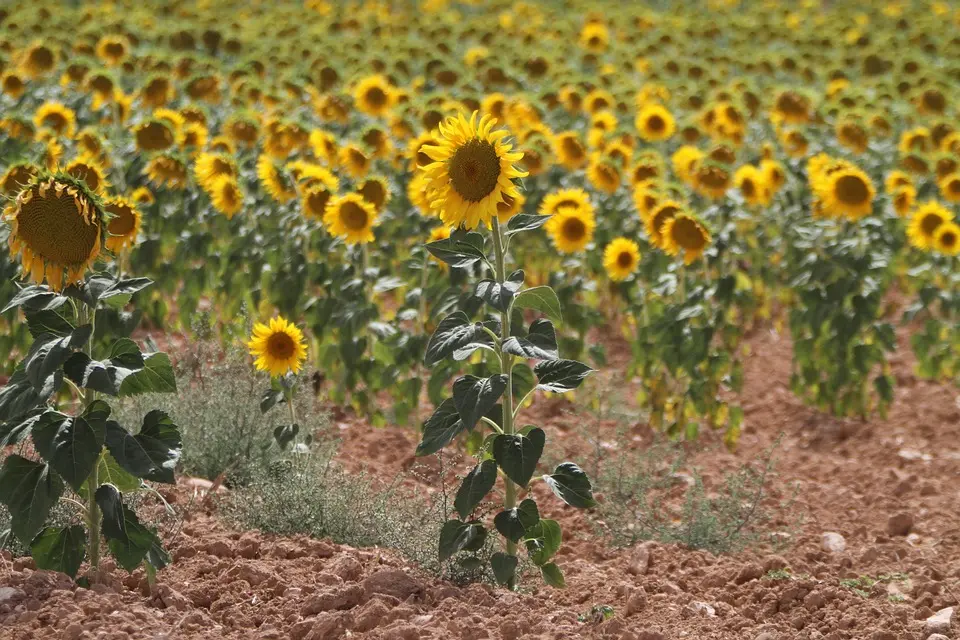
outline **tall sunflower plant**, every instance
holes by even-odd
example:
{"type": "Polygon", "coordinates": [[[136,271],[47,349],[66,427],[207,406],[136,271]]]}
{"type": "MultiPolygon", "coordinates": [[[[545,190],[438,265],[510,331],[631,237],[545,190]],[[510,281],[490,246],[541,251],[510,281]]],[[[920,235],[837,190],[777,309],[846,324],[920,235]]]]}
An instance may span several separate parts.
{"type": "Polygon", "coordinates": [[[108,230],[112,217],[101,200],[80,181],[60,173],[43,174],[24,187],[4,213],[12,254],[19,259],[23,278],[33,283],[21,287],[1,312],[17,311],[34,341],[0,392],[0,449],[15,447],[0,469],[0,499],[11,514],[11,528],[1,536],[14,536],[29,549],[38,567],[77,576],[84,559],[90,564],[90,581],[98,580],[103,544],[119,565],[130,572],[143,565],[150,579],[171,561],[155,529],[140,520],[130,499],[139,492],[152,491],[147,483],[172,483],[182,446],[179,428],[163,410],[148,411],[135,433],[111,418],[111,400],[149,393],[177,391],[170,360],[163,352],[143,351],[116,319],[137,316],[126,310],[133,295],[149,287],[150,279],[118,276],[92,268],[107,265],[102,249],[115,238],[108,230]],[[51,515],[58,506],[70,512],[66,522],[51,515]]]}
{"type": "Polygon", "coordinates": [[[461,436],[482,433],[475,455],[476,464],[464,477],[456,493],[453,517],[444,523],[437,543],[440,560],[475,565],[493,530],[500,535],[501,549],[491,555],[489,568],[497,582],[514,590],[518,586],[521,549],[549,586],[562,587],[565,583],[562,571],[554,561],[562,539],[559,522],[541,516],[533,491],[534,482],[544,482],[560,500],[578,509],[595,506],[591,483],[584,471],[573,462],[563,462],[547,474],[535,475],[548,438],[542,427],[521,424],[521,411],[536,392],[563,393],[576,390],[593,370],[585,364],[560,358],[555,325],[563,320],[557,294],[547,286],[526,287],[523,269],[508,270],[511,238],[541,227],[550,217],[518,214],[502,224],[497,215],[497,205],[505,197],[519,197],[517,180],[525,174],[513,166],[522,156],[505,141],[508,131],[494,128],[495,120],[475,114],[468,119],[462,115],[447,120],[439,129],[438,143],[423,148],[432,161],[421,169],[430,181],[432,204],[444,223],[457,229],[447,238],[426,244],[427,251],[452,268],[478,267],[486,276],[475,283],[472,294],[483,306],[452,311],[441,320],[427,343],[424,365],[431,367],[448,360],[463,361],[481,352],[494,370],[487,376],[465,375],[454,381],[451,393],[425,422],[416,455],[436,454],[461,436]],[[529,380],[518,372],[528,368],[525,362],[535,363],[529,380]],[[540,316],[527,323],[524,311],[540,316]]]}

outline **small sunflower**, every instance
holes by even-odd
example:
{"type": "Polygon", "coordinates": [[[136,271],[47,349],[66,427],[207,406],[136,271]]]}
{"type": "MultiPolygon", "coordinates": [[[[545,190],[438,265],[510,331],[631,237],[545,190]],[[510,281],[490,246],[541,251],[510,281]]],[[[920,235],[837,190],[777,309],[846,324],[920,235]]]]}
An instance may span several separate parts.
{"type": "Polygon", "coordinates": [[[258,178],[264,190],[278,203],[283,204],[292,201],[297,195],[293,185],[283,174],[280,169],[270,157],[266,154],[262,154],[258,159],[256,166],[258,178]]]}
{"type": "Polygon", "coordinates": [[[390,199],[390,194],[386,180],[380,177],[368,177],[357,186],[356,190],[368,203],[372,204],[378,214],[382,212],[387,203],[390,199]]]}
{"type": "Polygon", "coordinates": [[[306,358],[306,343],[302,331],[282,317],[278,316],[270,320],[268,324],[259,323],[255,324],[251,338],[247,344],[250,355],[255,358],[256,370],[268,372],[272,376],[279,377],[291,372],[295,374],[300,371],[306,358]]]}
{"type": "Polygon", "coordinates": [[[505,196],[516,197],[520,194],[512,179],[525,177],[527,173],[516,168],[513,163],[522,160],[522,153],[511,153],[512,146],[502,140],[509,134],[505,129],[493,130],[496,120],[489,116],[478,118],[476,110],[468,120],[461,114],[439,125],[438,145],[425,145],[422,150],[434,161],[422,169],[430,179],[428,188],[433,198],[432,207],[440,212],[441,219],[449,226],[463,226],[468,229],[476,228],[481,222],[489,227],[497,211],[497,205],[503,201],[505,196]]]}
{"type": "Polygon", "coordinates": [[[168,122],[157,119],[153,119],[143,123],[134,128],[134,138],[136,143],[137,149],[143,152],[154,152],[167,150],[173,146],[178,141],[174,130],[168,122]]]}
{"type": "Polygon", "coordinates": [[[339,149],[338,154],[339,163],[343,169],[351,178],[358,179],[363,178],[368,172],[372,163],[372,160],[359,145],[351,143],[345,145],[339,149]]]}
{"type": "Polygon", "coordinates": [[[574,253],[584,250],[593,238],[596,223],[592,208],[588,209],[566,206],[560,208],[543,226],[558,251],[562,253],[574,253]]]}
{"type": "Polygon", "coordinates": [[[915,187],[911,185],[902,185],[892,190],[891,197],[894,209],[899,217],[906,217],[912,210],[916,201],[917,191],[915,187]]]}
{"type": "Polygon", "coordinates": [[[135,189],[131,195],[133,202],[140,205],[151,205],[155,203],[155,198],[152,192],[146,187],[142,186],[135,189]]]}
{"type": "Polygon", "coordinates": [[[234,178],[238,175],[238,170],[236,161],[231,157],[222,153],[214,153],[204,152],[197,156],[194,166],[194,174],[198,184],[207,191],[211,190],[215,180],[222,176],[226,176],[234,178]]]}
{"type": "Polygon", "coordinates": [[[783,166],[778,162],[772,159],[763,159],[760,164],[760,169],[763,179],[771,190],[774,193],[780,190],[786,182],[786,173],[783,166]]]}
{"type": "Polygon", "coordinates": [[[130,52],[130,41],[126,36],[120,35],[106,35],[101,37],[96,46],[96,55],[109,66],[116,66],[121,64],[128,56],[130,52]]]}
{"type": "Polygon", "coordinates": [[[933,247],[939,252],[945,255],[954,256],[960,254],[960,226],[953,222],[945,222],[938,227],[934,234],[933,243],[933,247]]]}
{"type": "Polygon", "coordinates": [[[28,162],[16,162],[8,167],[2,177],[0,177],[0,194],[10,197],[17,195],[23,188],[35,178],[39,170],[36,166],[28,162]]]}
{"type": "Polygon", "coordinates": [[[589,196],[585,190],[578,188],[566,188],[548,194],[543,198],[538,212],[542,215],[553,215],[557,213],[563,208],[574,208],[587,211],[593,214],[593,206],[590,202],[589,196]]]}
{"type": "Polygon", "coordinates": [[[672,200],[665,200],[655,206],[649,214],[644,220],[645,224],[645,228],[649,237],[651,244],[662,249],[666,247],[662,231],[666,222],[676,216],[686,212],[683,207],[679,202],[672,200]]]}
{"type": "Polygon", "coordinates": [[[347,244],[365,244],[374,241],[373,227],[376,221],[377,215],[375,208],[360,195],[355,193],[351,193],[343,196],[331,199],[326,206],[323,221],[329,232],[333,235],[342,237],[347,244]]]}
{"type": "Polygon", "coordinates": [[[105,245],[108,250],[114,253],[119,253],[135,244],[141,227],[141,215],[134,202],[122,197],[114,197],[104,202],[104,209],[112,216],[107,225],[107,236],[105,245]]]}
{"type": "Polygon", "coordinates": [[[243,208],[244,195],[235,177],[228,175],[221,175],[213,179],[208,190],[214,208],[219,212],[223,214],[230,219],[243,208]]]}
{"type": "Polygon", "coordinates": [[[685,145],[676,150],[671,157],[671,163],[673,167],[674,174],[684,182],[689,185],[693,184],[697,168],[705,154],[699,148],[689,145],[685,145]]]}
{"type": "Polygon", "coordinates": [[[45,279],[53,290],[60,291],[64,285],[78,282],[100,253],[104,231],[104,212],[98,200],[83,184],[63,173],[47,177],[37,178],[25,187],[5,210],[4,215],[10,226],[9,245],[11,257],[19,254],[24,276],[40,285],[45,279]]]}
{"type": "Polygon", "coordinates": [[[76,125],[76,115],[73,110],[58,102],[44,102],[36,111],[34,115],[34,125],[38,128],[45,128],[54,132],[59,136],[67,138],[71,138],[75,135],[76,125]]]}
{"type": "Polygon", "coordinates": [[[11,97],[13,100],[17,100],[23,95],[26,90],[26,80],[18,73],[14,71],[7,71],[0,76],[0,91],[11,97]]]}
{"type": "Polygon", "coordinates": [[[203,124],[194,122],[189,122],[184,125],[181,146],[185,149],[192,149],[196,150],[201,149],[207,146],[209,135],[208,129],[203,124]]]}
{"type": "Polygon", "coordinates": [[[815,191],[822,201],[825,215],[832,217],[843,217],[853,220],[857,220],[871,213],[875,190],[872,182],[865,172],[854,166],[848,165],[825,176],[820,180],[820,184],[814,186],[815,191]]]}
{"type": "Polygon", "coordinates": [[[619,237],[609,243],[604,251],[604,267],[610,279],[617,282],[627,279],[637,268],[641,256],[638,244],[629,238],[619,237]]]}
{"type": "Polygon", "coordinates": [[[639,215],[642,220],[646,220],[660,203],[663,198],[656,181],[652,180],[645,180],[635,186],[633,193],[633,201],[639,215]]]}
{"type": "Polygon", "coordinates": [[[586,149],[575,131],[564,131],[556,134],[553,139],[553,146],[554,152],[560,164],[572,171],[582,167],[588,162],[588,157],[586,149]]]}
{"type": "Polygon", "coordinates": [[[682,211],[664,222],[661,231],[664,252],[675,257],[683,253],[684,263],[688,265],[700,258],[711,241],[711,235],[704,225],[694,216],[682,211]]]}
{"type": "Polygon", "coordinates": [[[652,103],[644,106],[637,115],[635,125],[641,138],[649,142],[655,142],[669,139],[674,133],[676,129],[675,121],[671,113],[662,104],[652,103]]]}
{"type": "Polygon", "coordinates": [[[764,206],[769,204],[772,197],[772,193],[761,170],[751,165],[744,165],[737,170],[734,175],[734,183],[747,203],[754,206],[764,206]]]}
{"type": "Polygon", "coordinates": [[[717,163],[705,162],[699,162],[693,176],[693,187],[700,194],[713,199],[720,199],[724,197],[731,184],[731,176],[726,167],[717,163]]]}
{"type": "Polygon", "coordinates": [[[374,116],[382,116],[389,112],[396,101],[395,90],[383,75],[375,75],[362,79],[356,86],[353,96],[358,109],[366,114],[374,116]]]}
{"type": "Polygon", "coordinates": [[[609,43],[610,37],[608,29],[603,24],[597,23],[587,23],[584,27],[580,35],[580,45],[586,50],[591,53],[600,53],[606,50],[609,43]]]}
{"type": "Polygon", "coordinates": [[[938,181],[938,186],[940,190],[942,197],[946,200],[952,203],[956,203],[960,202],[960,172],[954,172],[946,175],[938,181]]]}
{"type": "Polygon", "coordinates": [[[327,205],[331,200],[335,191],[331,191],[326,185],[318,181],[313,184],[304,186],[302,190],[301,203],[301,208],[303,215],[309,219],[323,221],[323,219],[327,205]]]}
{"type": "Polygon", "coordinates": [[[23,54],[21,63],[21,67],[28,77],[35,78],[43,75],[51,71],[56,67],[57,61],[57,52],[42,42],[36,42],[28,47],[23,54]]]}
{"type": "Polygon", "coordinates": [[[109,184],[105,176],[105,172],[100,165],[91,159],[86,157],[82,157],[72,161],[65,166],[64,172],[73,177],[84,182],[87,187],[94,193],[101,194],[105,192],[109,184]]]}
{"type": "Polygon", "coordinates": [[[424,132],[409,142],[407,154],[410,161],[411,170],[424,167],[430,164],[433,160],[424,152],[423,147],[427,145],[435,145],[439,142],[433,133],[429,132],[424,132]]]}
{"type": "Polygon", "coordinates": [[[907,229],[907,235],[911,245],[922,250],[929,250],[934,247],[937,229],[942,225],[953,221],[953,213],[948,209],[935,201],[928,201],[915,209],[910,218],[907,229]]]}
{"type": "Polygon", "coordinates": [[[186,188],[188,176],[186,165],[179,159],[173,155],[161,154],[148,161],[144,171],[153,184],[160,187],[166,187],[177,190],[186,188]]]}

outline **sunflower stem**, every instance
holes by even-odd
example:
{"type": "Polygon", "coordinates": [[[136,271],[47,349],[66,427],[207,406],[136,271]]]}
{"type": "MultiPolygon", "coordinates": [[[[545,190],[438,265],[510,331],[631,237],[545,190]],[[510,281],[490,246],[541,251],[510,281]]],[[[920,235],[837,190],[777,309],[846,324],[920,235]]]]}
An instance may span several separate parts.
{"type": "MultiPolygon", "coordinates": [[[[95,497],[99,484],[99,458],[86,482],[87,492],[86,518],[88,526],[88,557],[92,572],[91,581],[99,582],[100,546],[100,512],[95,497]]],[[[78,309],[78,324],[90,323],[91,327],[91,333],[85,346],[86,355],[92,359],[93,351],[93,338],[95,330],[95,308],[91,309],[88,305],[82,304],[78,309]]],[[[90,388],[83,396],[83,408],[81,414],[86,412],[96,399],[96,392],[90,388]]]]}

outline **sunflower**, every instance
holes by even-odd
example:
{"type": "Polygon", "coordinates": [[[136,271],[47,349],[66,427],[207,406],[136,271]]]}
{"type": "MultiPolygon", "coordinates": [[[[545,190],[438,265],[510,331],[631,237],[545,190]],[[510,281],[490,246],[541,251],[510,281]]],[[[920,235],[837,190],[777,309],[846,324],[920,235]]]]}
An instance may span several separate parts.
{"type": "Polygon", "coordinates": [[[352,143],[349,143],[340,148],[338,152],[339,163],[347,174],[352,178],[357,179],[363,178],[369,170],[372,161],[360,146],[352,143]]]}
{"type": "Polygon", "coordinates": [[[37,42],[28,47],[23,54],[21,63],[21,67],[28,77],[35,78],[45,74],[53,70],[57,63],[57,54],[52,48],[41,42],[37,42]]]}
{"type": "Polygon", "coordinates": [[[580,35],[580,46],[591,53],[600,53],[606,50],[609,43],[610,37],[608,29],[602,24],[593,22],[585,25],[580,35]]]}
{"type": "Polygon", "coordinates": [[[11,197],[19,193],[23,188],[35,178],[38,172],[38,168],[34,165],[28,162],[21,161],[11,164],[0,179],[0,195],[11,197]]]}
{"type": "Polygon", "coordinates": [[[238,175],[238,170],[236,161],[231,157],[222,153],[214,153],[204,152],[197,156],[194,166],[194,174],[198,184],[207,191],[210,191],[215,180],[222,176],[226,176],[234,178],[238,175]]]}
{"type": "Polygon", "coordinates": [[[497,214],[498,220],[501,226],[506,225],[513,216],[521,212],[526,199],[521,193],[515,197],[505,195],[504,200],[497,205],[497,214]]]}
{"type": "Polygon", "coordinates": [[[120,35],[105,35],[100,38],[96,46],[96,55],[109,66],[116,66],[121,64],[128,57],[130,50],[130,42],[127,37],[120,35]]]}
{"type": "Polygon", "coordinates": [[[960,172],[954,172],[946,175],[938,181],[938,186],[940,190],[942,197],[946,200],[952,203],[956,203],[960,202],[960,172]]]}
{"type": "Polygon", "coordinates": [[[295,198],[297,194],[293,184],[284,176],[280,169],[270,157],[266,154],[261,154],[256,164],[257,174],[261,184],[266,192],[277,202],[281,204],[289,202],[295,198]]]}
{"type": "Polygon", "coordinates": [[[375,210],[378,214],[382,212],[387,203],[390,199],[390,193],[386,181],[380,177],[368,177],[356,187],[356,191],[369,203],[373,205],[375,210]]]}
{"type": "Polygon", "coordinates": [[[590,202],[589,196],[585,190],[578,188],[565,188],[546,195],[543,199],[538,212],[542,215],[553,215],[559,212],[560,208],[575,208],[579,210],[588,211],[592,216],[593,212],[593,206],[590,202]]]}
{"type": "Polygon", "coordinates": [[[553,139],[553,146],[554,152],[558,160],[563,166],[572,171],[581,168],[587,163],[588,157],[587,152],[582,143],[578,135],[575,131],[564,131],[556,134],[553,139]]]}
{"type": "Polygon", "coordinates": [[[438,145],[424,145],[423,150],[434,162],[422,168],[430,180],[428,188],[433,198],[431,207],[439,211],[441,219],[449,226],[463,226],[468,229],[476,228],[481,222],[488,226],[505,196],[516,197],[520,194],[512,179],[527,176],[526,172],[516,169],[513,163],[522,160],[522,153],[510,153],[512,146],[502,141],[509,134],[505,129],[493,130],[496,120],[489,116],[479,117],[475,110],[468,121],[462,113],[439,125],[438,145]]]}
{"type": "Polygon", "coordinates": [[[423,147],[427,145],[435,145],[439,142],[433,133],[429,132],[425,132],[410,141],[407,148],[407,152],[411,167],[411,170],[424,167],[432,162],[432,159],[423,151],[423,147]]]}
{"type": "Polygon", "coordinates": [[[143,152],[154,152],[167,150],[176,143],[177,137],[174,130],[168,122],[157,119],[153,119],[145,122],[135,127],[133,131],[137,149],[143,152]]]}
{"type": "Polygon", "coordinates": [[[33,122],[37,128],[46,128],[54,132],[59,136],[67,138],[74,138],[76,127],[76,117],[75,112],[71,109],[58,102],[45,102],[35,111],[33,122]]]}
{"type": "Polygon", "coordinates": [[[312,184],[306,185],[301,191],[301,208],[303,215],[309,219],[313,219],[318,221],[322,221],[325,213],[326,207],[332,198],[335,190],[333,191],[321,182],[318,181],[312,184]]]}
{"type": "Polygon", "coordinates": [[[894,209],[900,218],[908,215],[914,207],[916,200],[917,192],[916,188],[911,185],[902,185],[894,189],[891,193],[891,198],[894,209]]]}
{"type": "Polygon", "coordinates": [[[491,116],[499,120],[504,119],[507,101],[507,97],[503,93],[495,92],[485,96],[481,102],[480,110],[482,114],[491,116]]]}
{"type": "Polygon", "coordinates": [[[279,377],[291,372],[295,374],[300,371],[306,358],[306,343],[302,331],[281,316],[270,319],[269,324],[259,323],[255,324],[251,338],[247,344],[250,355],[255,358],[256,370],[269,372],[271,376],[279,377]]]}
{"type": "Polygon", "coordinates": [[[0,76],[0,91],[8,95],[14,100],[18,100],[26,90],[26,81],[20,74],[15,71],[7,71],[0,76]]]}
{"type": "Polygon", "coordinates": [[[734,184],[739,190],[744,199],[748,204],[756,206],[763,206],[768,205],[772,197],[772,193],[761,170],[751,165],[744,165],[737,170],[734,175],[734,184]]]}
{"type": "Polygon", "coordinates": [[[646,220],[660,203],[663,197],[659,190],[657,183],[652,180],[647,180],[636,185],[633,192],[633,202],[642,220],[646,220]]]}
{"type": "Polygon", "coordinates": [[[99,164],[88,157],[82,157],[72,161],[65,167],[64,172],[79,180],[82,180],[91,191],[98,194],[104,193],[109,185],[102,168],[99,164]]]}
{"type": "Polygon", "coordinates": [[[343,238],[348,245],[360,243],[365,244],[374,241],[373,227],[377,217],[377,213],[373,205],[368,202],[359,194],[353,193],[331,199],[326,206],[323,219],[325,225],[331,234],[343,238]]]}
{"type": "Polygon", "coordinates": [[[939,226],[935,232],[933,240],[933,247],[940,253],[950,256],[955,256],[960,254],[960,226],[953,222],[945,222],[939,226]]]}
{"type": "Polygon", "coordinates": [[[209,134],[208,130],[203,124],[194,122],[187,122],[183,128],[181,146],[185,149],[192,149],[196,150],[201,149],[207,146],[209,134]]]}
{"type": "Polygon", "coordinates": [[[78,282],[100,253],[104,230],[103,226],[104,212],[97,198],[80,182],[62,173],[35,179],[23,189],[3,213],[10,226],[9,244],[11,257],[19,254],[24,276],[39,284],[45,279],[53,290],[60,291],[64,284],[78,282]]]}
{"type": "Polygon", "coordinates": [[[786,173],[783,166],[778,162],[772,159],[764,159],[760,162],[760,169],[763,179],[769,187],[773,193],[777,192],[783,187],[786,182],[786,173]]]}
{"type": "MultiPolygon", "coordinates": [[[[442,226],[436,227],[432,229],[429,237],[428,242],[435,242],[447,239],[451,236],[451,229],[443,224],[442,226]]],[[[438,261],[442,266],[446,266],[446,264],[431,255],[433,259],[438,261]]]]}
{"type": "Polygon", "coordinates": [[[214,208],[215,209],[230,219],[243,208],[244,195],[235,176],[225,175],[221,175],[212,179],[207,190],[214,208]]]}
{"type": "Polygon", "coordinates": [[[593,237],[596,223],[592,208],[581,208],[570,206],[563,206],[544,225],[545,229],[557,250],[563,253],[573,253],[581,251],[589,244],[593,237]]]}
{"type": "Polygon", "coordinates": [[[308,140],[315,156],[320,159],[331,165],[336,164],[338,155],[338,147],[336,139],[331,133],[321,130],[314,130],[310,132],[308,140]]]}
{"type": "Polygon", "coordinates": [[[911,245],[919,249],[926,250],[933,248],[937,229],[943,224],[952,222],[954,216],[951,211],[935,201],[928,201],[915,209],[910,218],[907,229],[907,235],[911,245]]]}
{"type": "Polygon", "coordinates": [[[594,152],[591,156],[590,162],[587,169],[587,177],[591,184],[596,188],[608,194],[614,194],[619,187],[621,182],[620,173],[616,164],[600,152],[594,152]]]}
{"type": "Polygon", "coordinates": [[[44,146],[43,161],[44,165],[48,171],[54,171],[59,167],[64,151],[63,147],[56,138],[50,137],[44,141],[44,146]]]}
{"type": "Polygon", "coordinates": [[[144,171],[153,184],[159,187],[166,187],[180,191],[186,187],[188,175],[186,166],[181,160],[174,156],[166,154],[161,154],[148,161],[144,171]]]}
{"type": "Polygon", "coordinates": [[[711,241],[711,235],[704,225],[694,216],[685,212],[680,212],[665,221],[661,227],[662,245],[665,252],[673,256],[677,256],[683,253],[684,262],[687,266],[700,258],[711,241]]]}
{"type": "Polygon", "coordinates": [[[148,79],[139,92],[139,97],[145,106],[153,108],[161,107],[172,101],[175,96],[175,90],[169,77],[165,75],[158,75],[148,79]]]}
{"type": "Polygon", "coordinates": [[[848,165],[820,179],[818,184],[812,185],[815,191],[822,201],[825,214],[830,217],[845,217],[852,220],[857,220],[871,213],[875,190],[872,182],[865,172],[854,166],[848,165]]]}
{"type": "Polygon", "coordinates": [[[396,101],[396,95],[393,88],[383,75],[375,75],[364,78],[359,82],[354,90],[353,96],[358,109],[365,114],[373,116],[382,116],[391,110],[396,101]]]}
{"type": "Polygon", "coordinates": [[[107,225],[107,236],[105,245],[108,250],[114,253],[119,253],[125,249],[133,246],[136,242],[141,226],[141,215],[134,202],[122,197],[114,197],[104,202],[104,210],[112,216],[107,225]]]}
{"type": "Polygon", "coordinates": [[[700,194],[713,199],[720,199],[724,197],[731,184],[731,176],[726,167],[718,163],[706,162],[699,162],[697,166],[696,170],[693,176],[693,187],[700,194]]]}
{"type": "Polygon", "coordinates": [[[810,121],[811,117],[811,104],[809,98],[793,90],[788,90],[780,93],[775,97],[774,104],[774,110],[772,116],[776,122],[782,122],[788,124],[804,124],[810,121]]]}
{"type": "Polygon", "coordinates": [[[131,195],[133,202],[140,205],[151,205],[155,203],[155,198],[152,192],[146,187],[142,186],[135,189],[131,195]]]}
{"type": "Polygon", "coordinates": [[[415,172],[407,184],[407,195],[412,204],[419,210],[420,214],[425,216],[434,215],[434,212],[431,206],[431,197],[428,190],[429,178],[422,172],[415,172]]]}
{"type": "Polygon", "coordinates": [[[700,149],[690,145],[685,145],[676,150],[671,157],[671,163],[673,167],[674,174],[684,182],[689,185],[693,184],[697,167],[705,155],[700,149]]]}
{"type": "Polygon", "coordinates": [[[636,270],[640,260],[640,252],[637,243],[627,238],[619,237],[609,243],[604,251],[603,261],[605,269],[610,279],[618,282],[626,279],[636,270]]]}
{"type": "Polygon", "coordinates": [[[666,107],[658,103],[650,103],[641,108],[636,118],[635,125],[640,137],[649,142],[653,142],[667,140],[674,134],[676,127],[674,118],[666,107]]]}

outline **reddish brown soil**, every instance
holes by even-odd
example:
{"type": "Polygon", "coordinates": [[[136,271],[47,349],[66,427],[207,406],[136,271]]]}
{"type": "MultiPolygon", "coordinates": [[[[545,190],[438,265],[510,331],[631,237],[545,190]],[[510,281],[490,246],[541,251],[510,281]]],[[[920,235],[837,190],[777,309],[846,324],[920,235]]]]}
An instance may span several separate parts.
{"type": "MultiPolygon", "coordinates": [[[[926,619],[942,609],[957,606],[960,595],[960,399],[956,388],[916,380],[905,343],[893,367],[898,379],[897,399],[888,419],[865,422],[832,419],[803,406],[789,391],[790,340],[767,333],[752,337],[743,398],[747,423],[737,454],[710,449],[693,460],[709,478],[761,455],[781,435],[776,494],[788,494],[790,483],[798,483],[799,499],[792,512],[777,515],[783,523],[803,522],[780,555],[760,548],[725,557],[651,542],[631,549],[612,549],[592,535],[586,516],[538,493],[542,511],[562,521],[565,541],[558,560],[567,575],[567,590],[531,586],[520,595],[477,585],[461,589],[422,575],[388,550],[352,548],[321,541],[229,531],[213,514],[190,510],[182,534],[170,542],[176,562],[160,574],[158,591],[151,597],[143,576],[109,570],[107,580],[91,590],[78,589],[64,576],[32,570],[29,559],[0,560],[0,638],[103,638],[112,640],[168,638],[237,638],[323,640],[347,637],[382,639],[452,638],[497,640],[583,638],[650,640],[661,638],[778,640],[808,638],[890,640],[927,637],[926,619]],[[862,596],[840,585],[841,579],[897,573],[909,576],[905,582],[881,583],[862,596]],[[578,622],[577,616],[598,604],[612,605],[617,615],[607,622],[578,622]],[[832,553],[825,544],[824,533],[841,534],[846,548],[832,553]],[[787,566],[793,578],[774,580],[764,574],[787,566]]],[[[377,470],[389,476],[413,463],[414,434],[398,428],[375,429],[353,419],[339,420],[345,465],[377,470]]],[[[581,424],[594,420],[564,399],[551,399],[534,406],[536,421],[576,459],[581,424]]],[[[945,636],[960,639],[960,609],[945,636]]],[[[614,362],[605,375],[622,383],[621,362],[614,362]]],[[[642,442],[649,436],[639,424],[632,433],[642,442]]]]}

